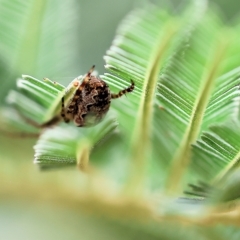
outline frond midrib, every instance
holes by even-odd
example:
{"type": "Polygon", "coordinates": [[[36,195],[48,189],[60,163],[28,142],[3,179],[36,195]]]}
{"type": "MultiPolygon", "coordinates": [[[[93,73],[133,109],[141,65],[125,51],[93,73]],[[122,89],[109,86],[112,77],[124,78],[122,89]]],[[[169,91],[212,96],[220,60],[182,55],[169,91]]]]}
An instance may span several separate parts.
{"type": "Polygon", "coordinates": [[[179,148],[172,161],[172,165],[170,169],[167,181],[166,187],[167,191],[172,192],[176,192],[179,190],[182,178],[190,162],[191,152],[190,153],[191,144],[196,141],[200,131],[205,111],[211,96],[212,90],[214,86],[216,77],[218,73],[225,55],[229,42],[229,41],[225,39],[222,32],[216,39],[220,40],[213,52],[212,56],[209,57],[210,61],[206,65],[205,69],[207,69],[205,73],[203,73],[202,80],[201,79],[202,85],[200,88],[199,94],[195,102],[192,113],[190,117],[189,123],[179,148]]]}
{"type": "Polygon", "coordinates": [[[154,104],[155,93],[157,85],[158,80],[158,76],[160,69],[160,64],[162,61],[168,48],[171,43],[172,39],[180,25],[176,21],[172,20],[165,25],[165,33],[163,37],[161,32],[156,39],[155,47],[152,48],[151,61],[150,61],[144,77],[144,83],[140,100],[140,103],[137,115],[135,126],[133,133],[133,137],[132,142],[130,147],[131,151],[131,155],[130,157],[132,164],[132,169],[130,172],[130,177],[126,184],[126,190],[132,194],[138,194],[138,192],[142,192],[143,183],[147,166],[149,162],[148,152],[150,147],[150,138],[152,130],[153,108],[154,104]]]}

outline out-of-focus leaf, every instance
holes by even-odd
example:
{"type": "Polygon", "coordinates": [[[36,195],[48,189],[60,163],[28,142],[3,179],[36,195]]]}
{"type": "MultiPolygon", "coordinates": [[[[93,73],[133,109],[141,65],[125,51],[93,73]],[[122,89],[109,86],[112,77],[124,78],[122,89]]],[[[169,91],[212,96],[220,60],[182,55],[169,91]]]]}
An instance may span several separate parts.
{"type": "Polygon", "coordinates": [[[240,147],[239,139],[240,135],[240,125],[238,121],[230,121],[223,125],[217,125],[210,127],[210,131],[203,133],[200,140],[199,139],[195,145],[194,143],[192,150],[193,154],[192,159],[192,163],[191,167],[195,174],[198,178],[206,181],[212,180],[216,185],[220,182],[234,169],[238,167],[239,158],[240,152],[239,153],[240,147]]]}
{"type": "Polygon", "coordinates": [[[228,55],[228,50],[231,45],[231,38],[226,41],[225,34],[225,29],[221,30],[222,24],[216,16],[209,11],[196,27],[186,43],[186,48],[181,49],[171,58],[163,71],[157,94],[157,98],[161,107],[156,112],[155,129],[159,129],[156,133],[157,142],[159,147],[155,148],[165,165],[171,163],[167,181],[167,188],[175,190],[183,183],[179,180],[184,176],[191,161],[191,146],[197,139],[203,130],[216,123],[221,123],[232,117],[238,108],[236,100],[239,94],[239,90],[237,86],[240,82],[238,68],[219,77],[221,71],[221,67],[228,55]],[[161,136],[167,136],[170,143],[167,144],[165,138],[161,136]]]}
{"type": "Polygon", "coordinates": [[[136,82],[136,88],[134,95],[134,99],[125,104],[124,102],[114,103],[114,108],[118,110],[118,115],[123,128],[126,132],[127,139],[131,139],[131,153],[130,157],[133,167],[130,173],[129,181],[127,185],[132,186],[130,192],[134,189],[138,189],[137,185],[142,185],[145,177],[146,171],[149,167],[151,161],[150,150],[152,130],[152,122],[154,114],[155,96],[155,91],[159,78],[158,79],[159,72],[168,57],[174,54],[177,48],[182,47],[185,38],[185,34],[191,35],[191,31],[186,31],[190,26],[194,28],[194,26],[202,17],[205,7],[205,2],[198,2],[199,6],[191,8],[191,14],[187,13],[181,21],[166,12],[159,9],[154,6],[148,6],[148,9],[144,9],[137,10],[129,14],[120,26],[112,45],[105,58],[107,64],[106,67],[112,74],[105,74],[103,77],[113,88],[118,89],[123,86],[128,84],[129,80],[132,79],[136,82]],[[192,18],[191,24],[187,19],[192,18]]]}
{"type": "Polygon", "coordinates": [[[61,4],[54,0],[29,0],[23,1],[19,0],[13,1],[1,0],[0,5],[0,13],[1,17],[0,22],[0,58],[8,71],[2,75],[0,94],[0,100],[3,100],[7,89],[14,84],[16,76],[23,74],[30,74],[40,78],[56,76],[70,76],[68,75],[78,68],[77,59],[77,53],[76,44],[78,32],[78,24],[79,12],[73,0],[67,1],[61,4]]]}
{"type": "Polygon", "coordinates": [[[35,163],[41,164],[39,165],[44,168],[53,167],[58,167],[64,165],[72,165],[77,163],[81,165],[81,160],[82,154],[86,151],[90,152],[93,147],[102,139],[109,134],[113,132],[117,125],[115,118],[109,116],[96,126],[89,128],[78,128],[72,125],[63,127],[61,126],[50,129],[44,132],[34,148],[35,150],[35,163]]]}
{"type": "Polygon", "coordinates": [[[53,83],[48,79],[44,81],[41,81],[35,78],[28,76],[23,76],[23,78],[17,80],[18,91],[14,90],[11,90],[7,97],[7,102],[12,105],[16,109],[24,116],[40,124],[48,120],[52,117],[53,113],[46,115],[48,109],[57,104],[60,105],[60,101],[65,93],[65,87],[57,83],[53,83]]]}

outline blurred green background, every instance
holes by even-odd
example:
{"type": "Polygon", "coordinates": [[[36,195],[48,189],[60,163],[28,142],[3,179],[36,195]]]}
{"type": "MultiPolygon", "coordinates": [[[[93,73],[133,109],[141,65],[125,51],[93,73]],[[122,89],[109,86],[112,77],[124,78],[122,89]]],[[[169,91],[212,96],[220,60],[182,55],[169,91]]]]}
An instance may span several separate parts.
{"type": "MultiPolygon", "coordinates": [[[[71,0],[67,1],[47,0],[0,0],[0,77],[1,81],[0,92],[0,102],[3,107],[9,90],[15,87],[16,78],[24,74],[31,75],[39,79],[46,77],[66,85],[77,76],[86,72],[92,65],[96,63],[98,74],[104,74],[104,64],[103,57],[110,46],[115,34],[117,26],[126,14],[136,7],[143,7],[149,1],[125,0],[104,0],[98,1],[94,0],[84,1],[71,0]]],[[[156,239],[152,234],[137,233],[131,228],[127,228],[99,216],[97,218],[80,210],[76,206],[72,207],[68,197],[64,198],[58,203],[58,197],[68,193],[71,198],[74,191],[78,192],[78,184],[86,178],[86,176],[79,176],[79,172],[73,169],[42,173],[32,164],[34,139],[21,139],[5,137],[0,132],[0,239],[144,239],[156,239]],[[68,189],[68,182],[72,185],[72,189],[68,189]]],[[[227,22],[233,21],[239,12],[240,3],[235,0],[214,0],[210,1],[220,11],[227,22]]],[[[164,7],[166,4],[176,11],[184,7],[188,1],[171,0],[173,1],[151,1],[164,7]]]]}

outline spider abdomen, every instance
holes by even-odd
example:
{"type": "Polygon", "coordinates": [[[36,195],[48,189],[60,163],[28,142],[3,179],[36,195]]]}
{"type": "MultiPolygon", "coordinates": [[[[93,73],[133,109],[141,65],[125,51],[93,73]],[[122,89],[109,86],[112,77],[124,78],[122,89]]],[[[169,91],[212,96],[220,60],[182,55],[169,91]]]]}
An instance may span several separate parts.
{"type": "Polygon", "coordinates": [[[74,120],[75,124],[79,127],[87,126],[91,126],[96,124],[101,121],[104,116],[105,116],[109,109],[111,100],[111,94],[109,88],[106,83],[102,80],[95,77],[96,76],[91,76],[89,80],[88,84],[85,85],[81,92],[81,95],[76,103],[77,105],[77,112],[75,113],[74,120]]]}
{"type": "Polygon", "coordinates": [[[88,73],[83,78],[81,84],[78,80],[74,82],[74,86],[78,88],[74,93],[74,95],[68,103],[65,109],[64,98],[63,96],[62,101],[62,105],[61,116],[66,123],[73,120],[74,123],[79,127],[92,126],[100,122],[109,110],[111,99],[115,99],[119,98],[124,95],[133,91],[135,86],[134,82],[131,79],[131,84],[128,88],[123,89],[116,94],[110,92],[108,85],[102,80],[92,75],[95,66],[92,66],[88,73]]]}

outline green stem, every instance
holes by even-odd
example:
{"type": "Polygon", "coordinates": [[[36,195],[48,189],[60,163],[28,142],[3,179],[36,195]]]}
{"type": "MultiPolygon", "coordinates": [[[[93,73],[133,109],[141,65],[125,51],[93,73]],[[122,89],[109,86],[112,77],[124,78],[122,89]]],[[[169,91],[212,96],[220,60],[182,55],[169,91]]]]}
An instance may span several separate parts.
{"type": "Polygon", "coordinates": [[[90,155],[91,144],[85,140],[84,141],[80,141],[78,145],[79,147],[77,149],[77,166],[80,170],[85,172],[86,171],[88,170],[89,155],[90,155]]]}
{"type": "Polygon", "coordinates": [[[216,185],[220,184],[223,180],[227,178],[228,176],[234,169],[239,168],[240,162],[240,152],[238,152],[236,156],[231,161],[227,166],[227,167],[222,170],[214,179],[212,182],[213,185],[216,185]]]}
{"type": "Polygon", "coordinates": [[[154,104],[155,92],[157,84],[158,76],[160,68],[160,64],[176,31],[176,27],[178,24],[170,22],[166,27],[165,35],[160,34],[156,42],[156,45],[153,49],[151,60],[144,79],[143,93],[141,99],[140,105],[134,131],[133,138],[131,145],[131,164],[132,162],[129,180],[127,182],[125,190],[133,195],[141,193],[143,189],[144,183],[144,178],[149,161],[150,145],[150,140],[152,129],[153,108],[154,104]]]}
{"type": "Polygon", "coordinates": [[[190,155],[191,144],[195,142],[199,134],[205,111],[211,95],[212,89],[214,86],[217,74],[225,54],[227,46],[227,40],[226,42],[223,37],[215,50],[210,66],[205,67],[209,70],[203,75],[202,83],[203,83],[199,91],[199,95],[196,99],[195,106],[193,109],[189,124],[186,130],[185,135],[182,141],[182,143],[172,162],[173,163],[169,173],[166,186],[168,191],[171,193],[175,192],[176,194],[178,189],[179,190],[181,185],[181,181],[186,170],[190,162],[191,154],[190,155]]]}

